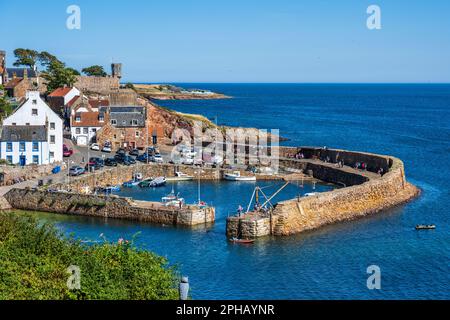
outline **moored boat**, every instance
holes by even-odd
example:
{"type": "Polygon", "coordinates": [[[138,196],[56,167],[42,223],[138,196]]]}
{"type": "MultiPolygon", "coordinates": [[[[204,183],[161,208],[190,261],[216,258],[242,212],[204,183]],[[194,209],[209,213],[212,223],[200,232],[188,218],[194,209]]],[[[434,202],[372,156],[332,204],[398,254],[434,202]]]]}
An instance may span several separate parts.
{"type": "Polygon", "coordinates": [[[122,185],[125,187],[132,187],[138,185],[142,180],[142,174],[138,173],[137,173],[133,175],[133,179],[125,182],[122,185]]]}
{"type": "Polygon", "coordinates": [[[166,177],[166,180],[169,181],[189,181],[193,180],[194,177],[184,173],[180,172],[175,172],[175,176],[173,177],[166,177]]]}
{"type": "Polygon", "coordinates": [[[181,207],[183,206],[185,202],[184,198],[179,197],[179,194],[175,194],[174,190],[172,189],[171,193],[170,193],[162,198],[161,202],[166,206],[172,206],[181,207]]]}
{"type": "Polygon", "coordinates": [[[159,177],[152,179],[152,178],[141,181],[138,185],[141,187],[158,187],[162,186],[166,184],[166,178],[164,177],[159,177]]]}
{"type": "Polygon", "coordinates": [[[416,225],[415,228],[417,230],[425,230],[434,229],[437,227],[434,225],[416,225]]]}
{"type": "Polygon", "coordinates": [[[234,181],[256,181],[256,176],[241,176],[240,172],[239,171],[235,171],[232,173],[226,173],[224,174],[224,178],[225,180],[234,181]]]}
{"type": "Polygon", "coordinates": [[[254,240],[252,239],[241,239],[234,237],[232,238],[230,238],[229,241],[234,243],[243,244],[250,244],[254,243],[254,240]]]}

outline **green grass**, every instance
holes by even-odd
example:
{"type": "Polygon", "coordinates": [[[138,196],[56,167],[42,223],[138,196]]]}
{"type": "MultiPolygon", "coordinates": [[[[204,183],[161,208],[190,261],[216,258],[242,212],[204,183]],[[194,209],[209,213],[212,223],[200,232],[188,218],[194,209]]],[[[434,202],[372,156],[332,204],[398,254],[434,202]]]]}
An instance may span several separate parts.
{"type": "Polygon", "coordinates": [[[177,270],[173,267],[169,267],[166,259],[148,251],[139,250],[135,248],[132,241],[123,241],[119,243],[108,243],[105,238],[103,243],[89,246],[71,238],[66,238],[57,230],[53,224],[39,221],[28,215],[9,213],[0,213],[0,299],[99,299],[103,300],[140,299],[156,300],[163,299],[178,299],[177,280],[177,270]],[[66,282],[70,276],[66,269],[73,264],[80,268],[80,289],[69,289],[66,282]]]}

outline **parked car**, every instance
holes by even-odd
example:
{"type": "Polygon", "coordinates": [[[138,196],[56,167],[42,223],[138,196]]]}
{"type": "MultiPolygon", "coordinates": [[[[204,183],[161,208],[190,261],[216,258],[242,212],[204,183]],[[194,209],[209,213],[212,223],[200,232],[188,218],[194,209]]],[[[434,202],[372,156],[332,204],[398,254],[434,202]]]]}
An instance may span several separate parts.
{"type": "Polygon", "coordinates": [[[157,163],[163,163],[164,161],[161,155],[158,153],[159,154],[155,154],[153,157],[153,161],[157,163]]]}
{"type": "Polygon", "coordinates": [[[112,149],[110,145],[104,145],[101,151],[103,152],[110,153],[111,153],[112,149]]]}
{"type": "Polygon", "coordinates": [[[117,166],[118,164],[115,158],[107,158],[104,163],[106,167],[107,166],[117,166]]]}
{"type": "Polygon", "coordinates": [[[193,165],[194,163],[194,159],[192,158],[186,157],[188,158],[183,158],[182,160],[182,164],[187,165],[193,165]]]}
{"type": "Polygon", "coordinates": [[[148,158],[146,153],[144,153],[136,157],[136,160],[142,162],[147,162],[147,158],[148,158]]]}
{"type": "Polygon", "coordinates": [[[129,153],[129,155],[133,156],[137,156],[135,157],[139,156],[139,150],[137,149],[132,149],[129,153]]]}
{"type": "Polygon", "coordinates": [[[100,166],[101,167],[105,166],[104,165],[104,160],[102,158],[98,157],[91,157],[90,159],[89,157],[89,162],[94,162],[100,166]]]}
{"type": "Polygon", "coordinates": [[[85,171],[90,172],[96,171],[101,169],[102,167],[99,163],[90,161],[85,165],[85,171]]]}
{"type": "Polygon", "coordinates": [[[91,150],[100,151],[100,147],[98,143],[92,143],[90,147],[91,150]]]}
{"type": "Polygon", "coordinates": [[[125,156],[125,160],[129,162],[131,164],[135,164],[136,162],[135,158],[131,156],[127,155],[125,156]]]}
{"type": "Polygon", "coordinates": [[[123,148],[119,148],[116,152],[116,154],[120,154],[125,155],[126,154],[126,150],[123,148]]]}
{"type": "Polygon", "coordinates": [[[69,176],[78,176],[84,173],[85,173],[85,169],[79,166],[73,166],[69,168],[69,176]]]}
{"type": "Polygon", "coordinates": [[[73,154],[73,150],[70,148],[65,144],[63,144],[63,157],[69,157],[73,154]]]}

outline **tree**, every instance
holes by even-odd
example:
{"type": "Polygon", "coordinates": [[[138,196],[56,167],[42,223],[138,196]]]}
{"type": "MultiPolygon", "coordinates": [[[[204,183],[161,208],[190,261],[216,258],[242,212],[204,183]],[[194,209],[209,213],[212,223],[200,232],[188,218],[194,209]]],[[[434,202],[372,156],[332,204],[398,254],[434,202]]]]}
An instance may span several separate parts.
{"type": "Polygon", "coordinates": [[[48,93],[60,87],[67,86],[72,87],[75,82],[76,82],[76,78],[74,73],[74,69],[70,68],[66,68],[64,63],[63,63],[58,60],[52,60],[48,66],[46,71],[41,76],[48,81],[47,86],[48,93]]]}
{"type": "Polygon", "coordinates": [[[29,49],[19,48],[14,50],[14,54],[16,58],[16,61],[12,64],[15,66],[27,66],[31,68],[34,68],[38,59],[39,54],[37,51],[29,49]]]}
{"type": "Polygon", "coordinates": [[[96,76],[105,77],[107,74],[104,70],[102,66],[96,65],[91,66],[86,68],[83,68],[82,71],[83,73],[89,76],[96,76]]]}
{"type": "Polygon", "coordinates": [[[38,54],[37,59],[41,65],[41,66],[48,67],[52,61],[58,61],[61,62],[55,56],[45,51],[43,51],[38,54]]]}
{"type": "MultiPolygon", "coordinates": [[[[4,117],[12,113],[13,109],[13,107],[6,98],[2,95],[0,95],[0,118],[4,117]]],[[[0,85],[0,91],[3,91],[4,89],[2,85],[0,85]]]]}
{"type": "Polygon", "coordinates": [[[71,72],[73,73],[73,75],[77,76],[81,75],[79,71],[73,68],[69,67],[66,68],[66,69],[71,72]]]}

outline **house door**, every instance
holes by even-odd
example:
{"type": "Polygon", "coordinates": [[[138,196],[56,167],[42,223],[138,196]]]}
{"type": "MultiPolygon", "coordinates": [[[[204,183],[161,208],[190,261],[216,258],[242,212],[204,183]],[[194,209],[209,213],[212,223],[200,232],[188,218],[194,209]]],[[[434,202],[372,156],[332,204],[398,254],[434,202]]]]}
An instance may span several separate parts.
{"type": "Polygon", "coordinates": [[[19,159],[20,166],[25,166],[26,164],[26,157],[25,155],[21,155],[19,159]]]}

